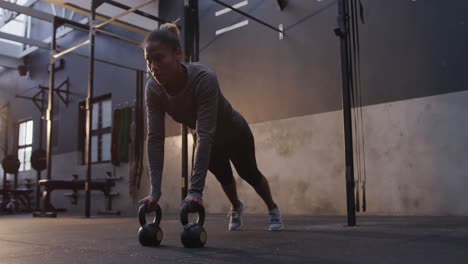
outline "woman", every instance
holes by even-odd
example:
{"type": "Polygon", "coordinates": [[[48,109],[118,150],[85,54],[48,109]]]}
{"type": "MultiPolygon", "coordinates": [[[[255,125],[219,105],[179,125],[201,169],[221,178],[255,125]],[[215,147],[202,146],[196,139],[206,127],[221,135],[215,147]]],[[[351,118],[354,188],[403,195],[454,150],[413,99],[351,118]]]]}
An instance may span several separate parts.
{"type": "Polygon", "coordinates": [[[180,44],[178,27],[174,24],[168,23],[153,31],[146,38],[144,44],[145,58],[147,62],[147,66],[153,78],[148,81],[146,89],[146,98],[148,122],[147,154],[151,181],[151,192],[149,196],[141,200],[139,204],[148,203],[150,209],[155,208],[161,196],[161,181],[164,161],[165,113],[169,114],[175,121],[185,124],[193,133],[196,139],[195,144],[194,163],[188,195],[184,201],[194,206],[203,204],[202,197],[207,170],[213,173],[219,182],[232,205],[228,230],[239,230],[242,225],[242,214],[245,204],[238,199],[236,186],[229,160],[233,163],[239,175],[252,186],[268,207],[270,219],[268,230],[277,231],[284,229],[280,211],[272,198],[268,181],[257,168],[255,153],[254,138],[247,123],[240,113],[234,110],[221,92],[215,72],[205,65],[198,63],[192,63],[186,64],[182,62],[183,56],[180,44]]]}

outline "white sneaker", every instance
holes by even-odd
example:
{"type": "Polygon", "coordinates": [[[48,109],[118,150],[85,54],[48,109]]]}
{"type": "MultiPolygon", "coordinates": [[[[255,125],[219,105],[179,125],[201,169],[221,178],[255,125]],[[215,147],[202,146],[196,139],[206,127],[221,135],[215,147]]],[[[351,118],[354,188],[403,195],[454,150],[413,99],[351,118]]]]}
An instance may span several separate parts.
{"type": "Polygon", "coordinates": [[[270,223],[269,224],[268,230],[271,231],[280,231],[284,229],[284,225],[282,220],[281,215],[279,208],[276,208],[269,210],[270,223]]]}
{"type": "Polygon", "coordinates": [[[239,208],[236,209],[232,208],[231,209],[228,215],[230,218],[228,228],[229,231],[233,231],[240,230],[242,226],[242,214],[245,207],[244,202],[239,200],[240,204],[239,208]]]}

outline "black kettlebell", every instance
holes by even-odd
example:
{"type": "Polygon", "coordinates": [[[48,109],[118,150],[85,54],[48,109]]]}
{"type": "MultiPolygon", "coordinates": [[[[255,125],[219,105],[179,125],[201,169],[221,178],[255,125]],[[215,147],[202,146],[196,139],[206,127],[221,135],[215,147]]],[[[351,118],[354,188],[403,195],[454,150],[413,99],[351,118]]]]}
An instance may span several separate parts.
{"type": "Polygon", "coordinates": [[[152,223],[147,224],[145,215],[150,212],[146,211],[148,206],[146,202],[139,207],[139,220],[141,227],[139,228],[138,235],[139,241],[142,246],[159,246],[163,238],[163,234],[162,230],[159,226],[161,220],[162,214],[159,204],[155,210],[155,217],[152,223]]]}
{"type": "Polygon", "coordinates": [[[181,234],[181,241],[185,248],[198,248],[203,247],[207,240],[207,234],[203,226],[205,219],[205,210],[203,206],[199,206],[197,209],[198,213],[198,219],[196,223],[188,223],[189,204],[187,203],[183,203],[180,214],[180,220],[184,228],[181,234]]]}

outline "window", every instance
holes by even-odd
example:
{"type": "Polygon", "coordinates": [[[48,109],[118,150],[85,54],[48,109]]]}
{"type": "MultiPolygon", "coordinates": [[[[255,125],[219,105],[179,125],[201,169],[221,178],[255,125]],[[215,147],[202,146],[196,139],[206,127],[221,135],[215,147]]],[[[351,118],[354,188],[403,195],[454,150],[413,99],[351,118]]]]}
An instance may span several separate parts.
{"type": "Polygon", "coordinates": [[[24,122],[19,123],[18,130],[19,131],[18,136],[18,157],[21,163],[19,171],[27,171],[31,169],[31,165],[30,160],[32,150],[33,128],[33,120],[29,120],[24,122]]]}
{"type": "MultiPolygon", "coordinates": [[[[103,95],[105,96],[95,97],[93,104],[91,142],[91,163],[99,163],[110,162],[111,158],[111,138],[112,116],[112,106],[111,95],[103,95]]],[[[79,148],[82,154],[82,164],[85,164],[85,154],[86,132],[86,117],[85,102],[81,102],[79,105],[79,148]]]]}

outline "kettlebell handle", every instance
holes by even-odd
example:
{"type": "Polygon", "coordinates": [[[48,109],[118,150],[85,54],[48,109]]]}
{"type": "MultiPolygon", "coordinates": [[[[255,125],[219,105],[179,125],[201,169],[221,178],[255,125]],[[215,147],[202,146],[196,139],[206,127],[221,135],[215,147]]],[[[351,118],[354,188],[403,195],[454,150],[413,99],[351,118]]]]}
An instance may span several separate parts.
{"type": "MultiPolygon", "coordinates": [[[[183,202],[181,209],[180,215],[180,219],[181,223],[184,227],[188,225],[189,203],[183,202]]],[[[198,214],[197,224],[201,226],[203,226],[205,221],[205,208],[202,206],[198,206],[197,210],[198,214]]]]}
{"type": "MultiPolygon", "coordinates": [[[[139,208],[139,221],[141,226],[144,226],[146,223],[146,214],[151,212],[152,211],[147,211],[148,207],[148,205],[147,203],[143,203],[139,208]]],[[[162,214],[160,206],[158,204],[155,210],[155,217],[153,221],[153,223],[154,223],[159,226],[160,222],[161,222],[162,214]]]]}

